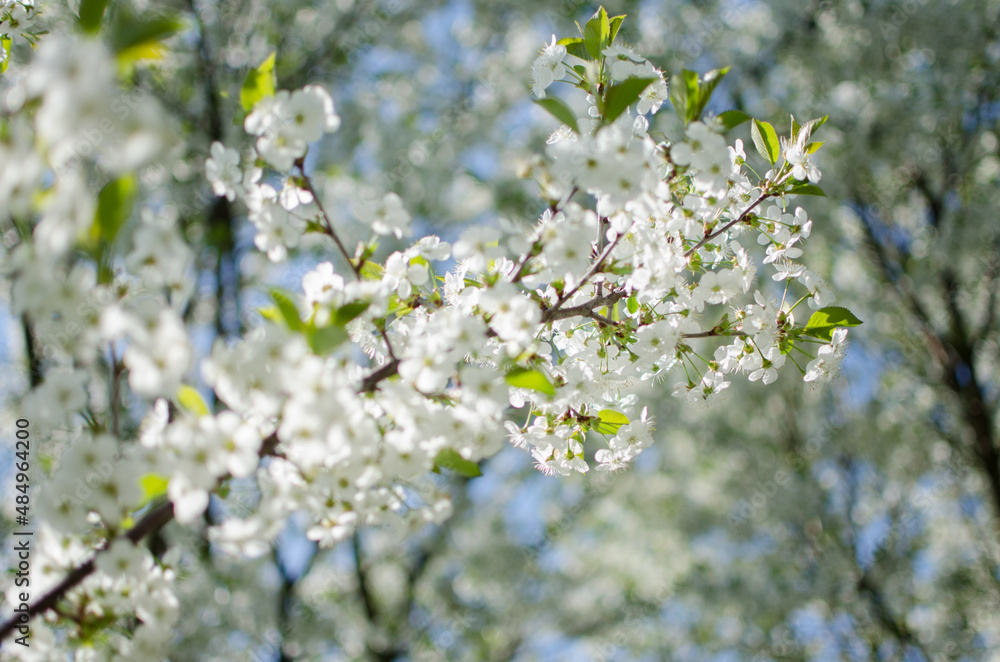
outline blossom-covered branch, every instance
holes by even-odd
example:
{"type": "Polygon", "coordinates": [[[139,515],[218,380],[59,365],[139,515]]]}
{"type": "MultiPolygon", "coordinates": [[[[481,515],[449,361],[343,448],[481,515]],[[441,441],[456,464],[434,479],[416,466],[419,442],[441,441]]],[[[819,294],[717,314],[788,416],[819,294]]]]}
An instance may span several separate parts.
{"type": "MultiPolygon", "coordinates": [[[[214,193],[246,212],[257,249],[276,265],[294,258],[309,244],[344,258],[349,274],[324,260],[303,276],[300,293],[274,288],[258,324],[233,343],[220,337],[203,356],[192,332],[195,254],[176,206],[163,203],[136,173],[162,156],[170,144],[156,101],[138,99],[126,127],[83,155],[76,152],[76,136],[104,126],[138,50],[79,35],[47,34],[8,94],[7,160],[21,165],[9,197],[10,222],[32,229],[4,255],[14,314],[31,320],[34,332],[55,342],[43,376],[22,398],[23,415],[44,431],[73,428],[76,440],[55,463],[39,501],[44,596],[31,605],[31,615],[52,611],[73,623],[131,621],[136,626],[107,645],[119,659],[157,659],[180,609],[172,591],[175,557],[155,558],[137,542],[172,519],[186,527],[198,523],[222,487],[252,480],[261,497],[248,511],[207,528],[213,549],[248,558],[261,557],[294,513],[302,515],[308,538],[327,548],[355,534],[359,527],[401,517],[441,523],[452,511],[445,493],[415,495],[410,485],[433,470],[471,476],[507,442],[528,449],[540,471],[556,475],[625,469],[652,442],[654,425],[643,403],[654,383],[674,376],[673,394],[692,403],[712,403],[736,375],[771,384],[794,351],[806,357],[805,381],[825,380],[835,374],[854,315],[836,306],[825,281],[798,261],[813,224],[790,196],[818,191],[813,134],[823,120],[795,124],[781,140],[769,123],[753,120],[754,144],[770,169],[762,178],[749,168],[741,140],[728,147],[723,133],[737,123],[704,115],[710,95],[726,72],[683,73],[671,79],[616,36],[623,19],[599,10],[580,37],[551,39],[533,64],[530,77],[539,105],[560,121],[544,151],[520,170],[540,187],[540,216],[529,231],[498,223],[467,228],[452,245],[431,234],[410,242],[412,217],[397,192],[371,188],[347,205],[334,204],[337,187],[306,156],[342,123],[331,94],[319,85],[279,90],[273,55],[250,73],[240,91],[244,140],[206,144],[205,176],[214,193]],[[684,127],[672,140],[654,140],[648,126],[674,88],[671,99],[684,127]],[[545,91],[558,81],[576,92],[571,105],[545,91]],[[796,324],[795,311],[804,302],[816,312],[796,324]],[[758,284],[757,258],[775,272],[758,284]],[[133,524],[135,514],[164,498],[166,502],[133,524]],[[365,236],[352,251],[346,237],[365,236]]],[[[168,34],[179,27],[151,22],[142,34],[168,34]]]]}

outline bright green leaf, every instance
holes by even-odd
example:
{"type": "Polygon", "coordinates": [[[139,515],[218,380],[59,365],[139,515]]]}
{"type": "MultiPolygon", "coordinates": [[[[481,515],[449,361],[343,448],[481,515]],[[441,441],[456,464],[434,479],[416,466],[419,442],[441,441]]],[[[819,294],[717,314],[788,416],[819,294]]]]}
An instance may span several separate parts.
{"type": "Polygon", "coordinates": [[[315,354],[322,356],[328,354],[349,339],[349,335],[345,329],[341,326],[333,325],[312,330],[307,336],[310,347],[315,354]]]}
{"type": "Polygon", "coordinates": [[[100,28],[101,23],[107,4],[107,0],[81,0],[79,8],[79,22],[81,27],[85,32],[92,33],[96,33],[100,28]]]}
{"type": "Polygon", "coordinates": [[[626,302],[628,310],[630,314],[635,314],[639,308],[639,304],[637,299],[634,293],[629,296],[626,302]]]}
{"type": "Polygon", "coordinates": [[[710,99],[712,94],[717,86],[729,71],[729,67],[712,70],[706,73],[698,84],[698,89],[697,100],[691,109],[690,116],[688,121],[697,121],[701,116],[710,99]]]}
{"type": "Polygon", "coordinates": [[[535,103],[543,108],[558,120],[567,125],[575,132],[579,133],[576,117],[571,109],[562,101],[553,97],[547,97],[543,99],[534,100],[535,103]]]}
{"type": "Polygon", "coordinates": [[[384,266],[376,262],[368,260],[364,262],[360,270],[362,279],[370,281],[377,281],[381,280],[384,273],[384,266]]]}
{"type": "Polygon", "coordinates": [[[786,194],[795,195],[809,195],[813,196],[826,197],[825,193],[819,186],[804,181],[795,183],[794,185],[787,189],[786,194]]]}
{"type": "Polygon", "coordinates": [[[249,71],[241,89],[240,102],[245,111],[250,111],[258,101],[264,98],[273,96],[276,90],[275,55],[273,51],[257,68],[249,71]]]}
{"type": "Polygon", "coordinates": [[[682,69],[682,73],[672,76],[669,96],[676,113],[685,124],[691,122],[698,104],[699,90],[697,72],[682,69]]]}
{"type": "Polygon", "coordinates": [[[511,386],[535,390],[551,396],[555,394],[555,390],[553,385],[543,373],[534,370],[523,368],[515,368],[506,374],[506,380],[511,386]]]}
{"type": "Polygon", "coordinates": [[[801,131],[805,131],[806,140],[819,128],[826,123],[828,116],[824,116],[824,117],[811,120],[807,122],[799,129],[795,132],[796,136],[801,131]]]}
{"type": "Polygon", "coordinates": [[[674,74],[669,81],[669,100],[676,114],[682,122],[686,123],[687,91],[683,76],[679,74],[674,74]]]}
{"type": "Polygon", "coordinates": [[[265,306],[257,309],[257,312],[265,319],[275,323],[280,323],[283,321],[281,313],[277,306],[265,306]]]}
{"type": "Polygon", "coordinates": [[[298,308],[291,296],[287,293],[277,288],[273,288],[270,293],[272,298],[276,305],[286,326],[293,332],[302,332],[305,326],[300,316],[298,308]]]}
{"type": "Polygon", "coordinates": [[[716,118],[721,122],[724,133],[752,119],[749,115],[739,110],[730,110],[722,113],[716,118]]]}
{"type": "Polygon", "coordinates": [[[820,309],[812,314],[804,329],[803,334],[825,340],[831,340],[833,330],[837,328],[859,326],[863,322],[844,307],[831,306],[820,309]]]}
{"type": "Polygon", "coordinates": [[[0,62],[0,73],[6,72],[10,61],[10,50],[12,45],[12,41],[8,36],[0,37],[0,46],[7,54],[7,58],[0,62]]]}
{"type": "Polygon", "coordinates": [[[751,135],[755,146],[758,152],[772,164],[776,163],[780,153],[780,144],[776,133],[772,125],[767,122],[763,122],[753,119],[752,124],[751,135]]]}
{"type": "Polygon", "coordinates": [[[613,43],[615,40],[621,25],[623,21],[626,17],[625,15],[621,15],[609,18],[610,26],[609,44],[613,43]]]}
{"type": "Polygon", "coordinates": [[[588,22],[584,30],[584,40],[586,49],[595,60],[600,58],[604,49],[608,46],[610,39],[610,22],[606,12],[602,5],[594,16],[588,22]]]}
{"type": "Polygon", "coordinates": [[[602,434],[607,434],[612,435],[616,434],[621,427],[630,423],[630,421],[623,413],[608,409],[598,411],[599,422],[591,426],[594,430],[602,434]]]}
{"type": "Polygon", "coordinates": [[[120,66],[120,70],[128,70],[128,67],[134,63],[145,60],[157,60],[162,58],[164,53],[164,45],[154,42],[150,42],[131,47],[124,50],[118,54],[117,59],[120,66]]]}
{"type": "Polygon", "coordinates": [[[481,471],[477,463],[471,461],[464,458],[456,451],[452,449],[442,449],[435,457],[434,462],[435,468],[444,468],[449,469],[462,476],[468,478],[474,478],[482,475],[481,471]]]}
{"type": "Polygon", "coordinates": [[[585,45],[584,39],[577,37],[569,37],[557,41],[557,44],[565,46],[567,49],[567,53],[581,59],[587,60],[591,59],[585,45]]]}
{"type": "Polygon", "coordinates": [[[354,302],[345,305],[338,309],[334,316],[333,323],[342,327],[363,313],[370,306],[370,302],[354,302]]]}
{"type": "Polygon", "coordinates": [[[139,478],[138,483],[142,491],[142,496],[140,502],[140,507],[165,494],[168,486],[168,481],[167,477],[153,473],[148,473],[143,475],[139,478]]]}
{"type": "Polygon", "coordinates": [[[628,107],[637,101],[648,86],[656,80],[655,78],[629,78],[608,88],[604,98],[603,124],[612,124],[628,107]]]}
{"type": "Polygon", "coordinates": [[[95,242],[103,241],[109,244],[114,242],[121,228],[130,217],[137,187],[136,178],[132,175],[126,175],[109,182],[103,187],[98,195],[98,202],[94,222],[91,228],[91,237],[95,242]]]}
{"type": "Polygon", "coordinates": [[[184,25],[177,18],[165,16],[149,18],[140,18],[126,11],[120,6],[116,10],[117,18],[111,38],[113,52],[118,55],[141,46],[155,44],[165,39],[179,30],[184,25]]]}
{"type": "Polygon", "coordinates": [[[178,390],[177,395],[177,401],[182,409],[195,416],[206,416],[210,414],[210,411],[199,393],[196,389],[188,385],[181,385],[178,390]]]}
{"type": "Polygon", "coordinates": [[[826,143],[823,141],[814,141],[816,142],[811,142],[807,144],[805,150],[807,154],[813,154],[826,143]]]}

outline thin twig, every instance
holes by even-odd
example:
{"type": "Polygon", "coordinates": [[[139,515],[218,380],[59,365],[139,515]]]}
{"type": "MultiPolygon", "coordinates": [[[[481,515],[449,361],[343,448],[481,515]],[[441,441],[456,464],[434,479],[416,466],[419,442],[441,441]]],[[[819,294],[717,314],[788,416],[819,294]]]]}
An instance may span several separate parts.
{"type": "Polygon", "coordinates": [[[613,320],[591,310],[587,313],[587,317],[593,319],[603,326],[609,326],[613,327],[619,324],[613,320]]]}
{"type": "Polygon", "coordinates": [[[358,592],[363,604],[367,618],[371,624],[375,625],[378,617],[368,584],[367,574],[362,556],[360,535],[356,529],[352,538],[356,574],[358,583],[358,592]]]}
{"type": "Polygon", "coordinates": [[[721,228],[707,235],[696,244],[684,253],[685,258],[689,257],[712,239],[721,234],[727,231],[734,226],[745,221],[751,212],[762,202],[774,194],[766,193],[762,195],[736,218],[725,225],[721,228]]]}
{"type": "Polygon", "coordinates": [[[313,185],[310,177],[305,173],[304,166],[304,157],[297,160],[296,165],[300,171],[307,190],[312,196],[320,212],[325,225],[326,234],[333,239],[341,254],[348,264],[358,281],[362,280],[360,269],[354,262],[350,254],[334,229],[329,216],[322,202],[313,185]]]}
{"type": "MultiPolygon", "coordinates": [[[[63,596],[84,581],[95,569],[95,559],[110,547],[110,540],[102,547],[97,549],[94,557],[71,570],[62,580],[41,598],[29,606],[27,614],[29,619],[55,607],[63,596]]],[[[145,515],[134,527],[124,534],[122,538],[137,544],[148,535],[162,528],[174,518],[173,502],[167,501],[145,515]]],[[[19,614],[0,625],[0,642],[23,624],[19,614]]],[[[272,455],[279,441],[275,433],[263,440],[259,453],[261,457],[272,455]]],[[[224,481],[220,479],[219,486],[224,481]]]]}
{"type": "Polygon", "coordinates": [[[569,300],[599,271],[608,257],[621,240],[624,234],[619,234],[607,247],[598,258],[581,279],[579,283],[568,292],[563,294],[556,302],[553,306],[545,311],[542,318],[543,323],[556,319],[555,314],[559,311],[563,304],[569,300]]]}
{"type": "MultiPolygon", "coordinates": [[[[73,569],[66,577],[50,590],[40,599],[29,606],[27,614],[28,619],[55,607],[60,599],[69,591],[75,587],[92,574],[95,568],[95,556],[73,569]]],[[[125,538],[136,544],[150,533],[160,528],[174,518],[172,502],[166,502],[155,509],[142,518],[136,525],[125,534],[125,538]]],[[[20,616],[14,616],[0,626],[0,642],[24,623],[20,622],[20,616]]],[[[107,546],[98,550],[97,554],[103,553],[107,546]]]]}
{"type": "Polygon", "coordinates": [[[695,338],[720,337],[726,337],[730,336],[737,337],[747,337],[747,333],[740,331],[732,331],[724,332],[714,327],[713,329],[706,331],[694,333],[682,333],[681,337],[686,339],[695,338]]]}
{"type": "MultiPolygon", "coordinates": [[[[349,254],[345,246],[334,229],[330,218],[321,201],[319,196],[315,190],[310,177],[304,172],[304,157],[298,160],[296,164],[301,173],[307,189],[315,201],[324,222],[326,234],[332,238],[358,281],[363,281],[360,267],[349,254]]],[[[385,329],[377,326],[379,332],[386,346],[389,357],[393,360],[398,360],[385,329]]]]}

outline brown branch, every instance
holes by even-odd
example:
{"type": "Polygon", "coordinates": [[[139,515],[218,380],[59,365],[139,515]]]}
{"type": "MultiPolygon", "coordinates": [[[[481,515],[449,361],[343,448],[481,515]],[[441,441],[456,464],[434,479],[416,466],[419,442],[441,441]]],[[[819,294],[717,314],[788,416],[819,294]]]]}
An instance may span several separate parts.
{"type": "Polygon", "coordinates": [[[26,358],[28,365],[29,384],[31,388],[35,388],[41,384],[43,377],[41,363],[41,359],[36,345],[34,328],[26,314],[22,314],[21,319],[24,337],[26,358]]]}
{"type": "Polygon", "coordinates": [[[373,601],[368,583],[367,574],[362,556],[361,543],[359,534],[356,529],[352,537],[352,546],[354,554],[355,567],[358,584],[358,592],[364,607],[365,613],[370,623],[375,624],[378,618],[378,614],[373,601]]]}
{"type": "Polygon", "coordinates": [[[564,308],[558,307],[558,303],[552,307],[545,310],[542,316],[542,323],[546,323],[562,319],[580,316],[588,318],[594,309],[613,305],[621,299],[626,297],[626,293],[622,290],[616,290],[600,296],[595,297],[582,304],[568,308],[564,308]]]}
{"type": "Polygon", "coordinates": [[[513,283],[519,282],[524,275],[524,270],[527,264],[536,251],[536,244],[533,244],[531,249],[522,256],[515,268],[511,281],[513,283]]]}
{"type": "MultiPolygon", "coordinates": [[[[546,315],[554,311],[558,311],[564,303],[572,298],[601,268],[606,260],[625,234],[619,234],[598,257],[581,279],[579,283],[568,292],[559,297],[554,306],[546,311],[546,315]]],[[[551,320],[545,320],[545,315],[543,315],[543,322],[551,320]]]]}
{"type": "MultiPolygon", "coordinates": [[[[304,157],[300,157],[295,164],[299,169],[306,187],[315,201],[324,222],[325,233],[333,239],[338,249],[350,267],[355,277],[359,281],[363,280],[360,265],[356,264],[333,227],[332,222],[322,202],[313,185],[310,177],[304,172],[304,157]]],[[[397,361],[395,353],[384,327],[376,326],[386,346],[388,355],[393,361],[397,361]]]]}
{"type": "Polygon", "coordinates": [[[882,628],[886,630],[904,647],[911,647],[919,651],[927,661],[933,659],[916,636],[909,628],[904,621],[894,614],[880,587],[869,570],[864,569],[858,560],[859,556],[857,542],[858,536],[857,525],[853,516],[858,500],[858,483],[856,475],[857,466],[854,460],[846,455],[837,459],[841,470],[845,476],[848,488],[846,501],[843,515],[848,527],[849,552],[859,573],[856,585],[858,590],[866,594],[875,612],[876,617],[882,628]]]}
{"type": "Polygon", "coordinates": [[[688,258],[712,239],[727,231],[734,226],[747,220],[751,212],[766,199],[774,195],[769,193],[763,193],[760,197],[746,209],[739,216],[728,223],[721,228],[707,235],[684,253],[684,257],[688,258]]]}
{"type": "Polygon", "coordinates": [[[397,359],[393,359],[364,378],[361,384],[360,391],[364,393],[370,393],[374,392],[377,386],[381,381],[397,374],[400,361],[397,359]]]}
{"type": "MultiPolygon", "coordinates": [[[[85,580],[95,569],[96,556],[70,571],[68,575],[41,598],[29,606],[28,613],[29,619],[50,609],[55,608],[59,600],[69,591],[85,580]]],[[[153,510],[145,516],[131,529],[123,536],[132,542],[137,543],[150,533],[159,529],[173,519],[173,506],[172,502],[166,502],[153,510]]],[[[21,622],[20,616],[14,616],[0,626],[0,642],[20,626],[26,624],[21,622]]],[[[98,550],[97,555],[106,550],[107,546],[98,550]]]]}
{"type": "MultiPolygon", "coordinates": [[[[55,607],[59,600],[69,591],[76,587],[94,571],[96,556],[104,552],[111,545],[109,543],[96,550],[95,556],[70,571],[67,576],[40,599],[29,606],[28,619],[55,607]]],[[[148,535],[159,530],[174,518],[173,502],[167,501],[148,513],[131,529],[123,537],[136,545],[148,535]]],[[[259,453],[260,457],[273,455],[279,441],[276,434],[272,434],[263,441],[259,453]]],[[[22,624],[18,615],[0,625],[0,642],[22,624]]],[[[224,481],[219,480],[219,486],[224,481]]]]}
{"type": "Polygon", "coordinates": [[[868,248],[874,255],[884,278],[891,284],[903,303],[910,309],[928,343],[930,349],[941,364],[947,360],[947,352],[942,341],[932,323],[929,314],[914,290],[908,278],[896,276],[893,272],[892,261],[885,248],[876,237],[871,220],[867,218],[864,211],[858,210],[856,213],[861,221],[861,225],[865,235],[868,248]]]}
{"type": "Polygon", "coordinates": [[[694,333],[682,333],[681,337],[686,339],[695,338],[720,337],[747,337],[747,333],[740,331],[733,331],[723,332],[717,328],[713,328],[713,329],[706,331],[694,333]]]}
{"type": "Polygon", "coordinates": [[[319,210],[324,223],[324,227],[326,234],[332,238],[341,254],[351,269],[355,277],[359,282],[363,279],[360,271],[360,267],[356,264],[337,233],[334,229],[330,218],[322,202],[313,185],[311,178],[306,175],[304,168],[304,156],[297,160],[295,165],[299,168],[301,174],[306,188],[312,196],[319,210]]]}
{"type": "Polygon", "coordinates": [[[984,274],[987,281],[986,287],[988,294],[985,313],[980,328],[970,337],[970,344],[976,349],[992,331],[994,327],[997,307],[997,291],[1000,287],[1000,237],[993,242],[992,248],[989,253],[991,257],[984,274]]]}
{"type": "Polygon", "coordinates": [[[110,404],[111,430],[116,437],[120,437],[120,419],[121,397],[119,389],[121,378],[125,370],[124,364],[120,361],[115,353],[114,343],[109,343],[109,351],[111,358],[111,367],[110,394],[111,400],[110,404]]]}
{"type": "MultiPolygon", "coordinates": [[[[986,402],[982,385],[976,371],[972,344],[968,336],[965,322],[957,302],[957,283],[953,274],[947,269],[941,275],[941,287],[951,323],[950,333],[946,336],[935,329],[927,312],[904,273],[898,276],[893,273],[893,264],[885,248],[875,235],[871,220],[862,211],[858,214],[869,245],[886,280],[890,282],[913,316],[927,341],[928,347],[944,377],[944,383],[957,398],[967,423],[972,427],[976,454],[987,479],[996,519],[1000,524],[1000,455],[995,442],[991,409],[986,402]],[[958,376],[960,372],[967,372],[967,378],[961,381],[958,376]]],[[[896,269],[902,270],[896,260],[896,269]]]]}
{"type": "Polygon", "coordinates": [[[599,314],[592,310],[587,313],[588,317],[597,321],[599,325],[604,326],[609,326],[614,327],[619,324],[613,320],[599,314]]]}

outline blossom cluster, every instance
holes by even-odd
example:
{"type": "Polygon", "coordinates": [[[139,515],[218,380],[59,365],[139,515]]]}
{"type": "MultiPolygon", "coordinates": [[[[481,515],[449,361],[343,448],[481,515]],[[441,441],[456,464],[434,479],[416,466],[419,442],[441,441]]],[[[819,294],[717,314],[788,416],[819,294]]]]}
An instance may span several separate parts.
{"type": "MultiPolygon", "coordinates": [[[[401,509],[406,496],[393,486],[444,464],[452,457],[475,463],[495,451],[500,436],[529,449],[542,471],[559,474],[623,468],[652,440],[652,421],[644,411],[633,420],[645,383],[682,373],[673,393],[696,404],[718,398],[735,373],[766,384],[775,381],[794,343],[819,342],[794,325],[793,311],[803,301],[820,310],[834,300],[824,281],[796,261],[812,226],[803,208],[788,209],[787,194],[800,174],[816,169],[805,147],[816,123],[803,127],[785,151],[800,150],[751,183],[741,140],[729,148],[713,123],[690,122],[683,140],[670,144],[653,141],[639,112],[656,113],[666,94],[664,75],[626,46],[607,46],[607,84],[651,74],[652,83],[635,95],[636,116],[627,111],[609,123],[593,93],[587,117],[557,130],[549,140],[548,157],[531,169],[551,203],[529,234],[505,236],[493,228],[470,228],[452,247],[432,235],[387,256],[383,265],[372,260],[378,234],[404,234],[391,218],[409,219],[392,192],[374,215],[373,239],[347,251],[323,208],[302,162],[284,158],[280,191],[261,181],[257,167],[220,176],[239,157],[217,144],[205,168],[217,192],[230,194],[230,182],[241,181],[240,195],[254,216],[258,199],[299,201],[298,227],[326,234],[337,244],[350,273],[341,274],[327,261],[303,278],[304,298],[291,316],[259,329],[236,348],[217,344],[205,376],[223,402],[246,418],[261,417],[275,425],[278,455],[267,467],[303,489],[315,488],[311,537],[335,543],[356,523],[376,521],[382,511],[401,509]],[[359,365],[349,353],[316,349],[315,338],[332,336],[339,327],[370,359],[359,365]],[[767,247],[762,262],[785,287],[783,301],[757,285],[753,243],[767,247]],[[729,338],[706,360],[693,347],[694,338],[729,338]],[[608,446],[588,459],[585,442],[602,434],[608,446]],[[731,307],[720,322],[703,323],[706,312],[724,304],[731,307]],[[578,190],[597,198],[594,210],[572,199],[578,190]],[[802,290],[798,302],[785,301],[793,280],[802,290]],[[456,264],[441,277],[434,266],[451,258],[456,264]]],[[[559,78],[568,50],[553,38],[531,68],[537,95],[559,78]]],[[[295,232],[257,240],[273,259],[283,259],[300,241],[295,232]]],[[[225,524],[218,534],[271,531],[271,522],[225,524]]],[[[809,363],[808,381],[833,375],[835,360],[809,363]]],[[[275,101],[247,117],[247,131],[255,136],[275,101]]],[[[296,500],[276,490],[272,498],[294,508],[296,500]]],[[[258,140],[256,155],[277,166],[262,150],[272,149],[258,140]]],[[[282,508],[267,508],[268,518],[283,518],[282,508]]],[[[276,100],[300,94],[279,92],[276,100]]]]}
{"type": "Polygon", "coordinates": [[[1,0],[0,5],[0,46],[0,71],[6,70],[11,57],[10,50],[14,43],[21,42],[32,44],[37,37],[36,32],[37,10],[33,0],[1,0]]]}
{"type": "Polygon", "coordinates": [[[587,116],[556,115],[568,122],[551,134],[545,154],[525,168],[549,203],[531,231],[502,233],[493,227],[470,227],[453,244],[428,235],[375,261],[380,237],[409,237],[411,216],[396,193],[382,191],[356,204],[355,215],[372,230],[370,239],[348,247],[305,161],[310,147],[341,126],[330,93],[316,85],[262,95],[242,123],[253,144],[244,152],[217,142],[211,145],[204,173],[214,192],[245,209],[259,250],[276,263],[291,258],[307,233],[324,238],[334,255],[302,277],[302,296],[275,291],[262,323],[234,343],[219,339],[200,363],[186,318],[194,259],[172,206],[148,204],[129,225],[127,206],[138,184],[129,172],[152,160],[166,141],[155,101],[143,99],[113,136],[102,130],[119,90],[114,60],[98,41],[53,35],[6,96],[12,139],[0,145],[0,187],[19,239],[4,260],[14,309],[53,349],[45,376],[24,396],[23,409],[41,428],[76,430],[72,450],[60,458],[41,498],[50,535],[79,550],[43,571],[42,588],[93,552],[81,541],[99,539],[96,572],[66,597],[87,619],[133,614],[142,624],[131,641],[113,645],[109,659],[153,659],[177,613],[168,587],[174,560],[153,558],[122,535],[134,514],[165,494],[179,523],[192,524],[204,515],[213,494],[230,482],[255,477],[261,498],[247,517],[227,519],[209,530],[218,548],[247,557],[262,555],[293,512],[307,515],[307,537],[329,547],[362,526],[402,515],[417,523],[442,521],[451,511],[445,495],[414,493],[412,482],[433,470],[472,476],[506,441],[528,449],[540,471],[558,475],[625,469],[653,440],[653,420],[641,402],[652,383],[674,377],[673,394],[696,404],[717,400],[737,373],[766,384],[809,342],[821,345],[804,372],[808,382],[834,375],[849,324],[829,311],[833,296],[820,278],[799,262],[812,226],[805,211],[788,205],[801,180],[818,181],[810,137],[818,122],[797,127],[761,179],[748,168],[741,140],[728,147],[716,121],[689,120],[684,135],[671,143],[651,138],[648,119],[667,99],[667,78],[649,62],[606,34],[586,50],[552,41],[531,68],[535,93],[563,79],[586,92],[587,116]],[[123,381],[144,416],[138,442],[132,444],[121,405],[123,381]],[[213,413],[193,387],[196,365],[220,406],[213,413]],[[803,301],[824,314],[823,320],[796,325],[793,312],[803,301]],[[756,248],[774,272],[764,288],[757,283],[756,248]],[[86,174],[109,179],[97,196],[88,190],[86,174]],[[83,155],[79,139],[96,131],[103,136],[83,155]],[[82,491],[73,482],[81,469],[89,476],[82,491]],[[80,158],[80,168],[64,168],[70,153],[80,158]]]}

